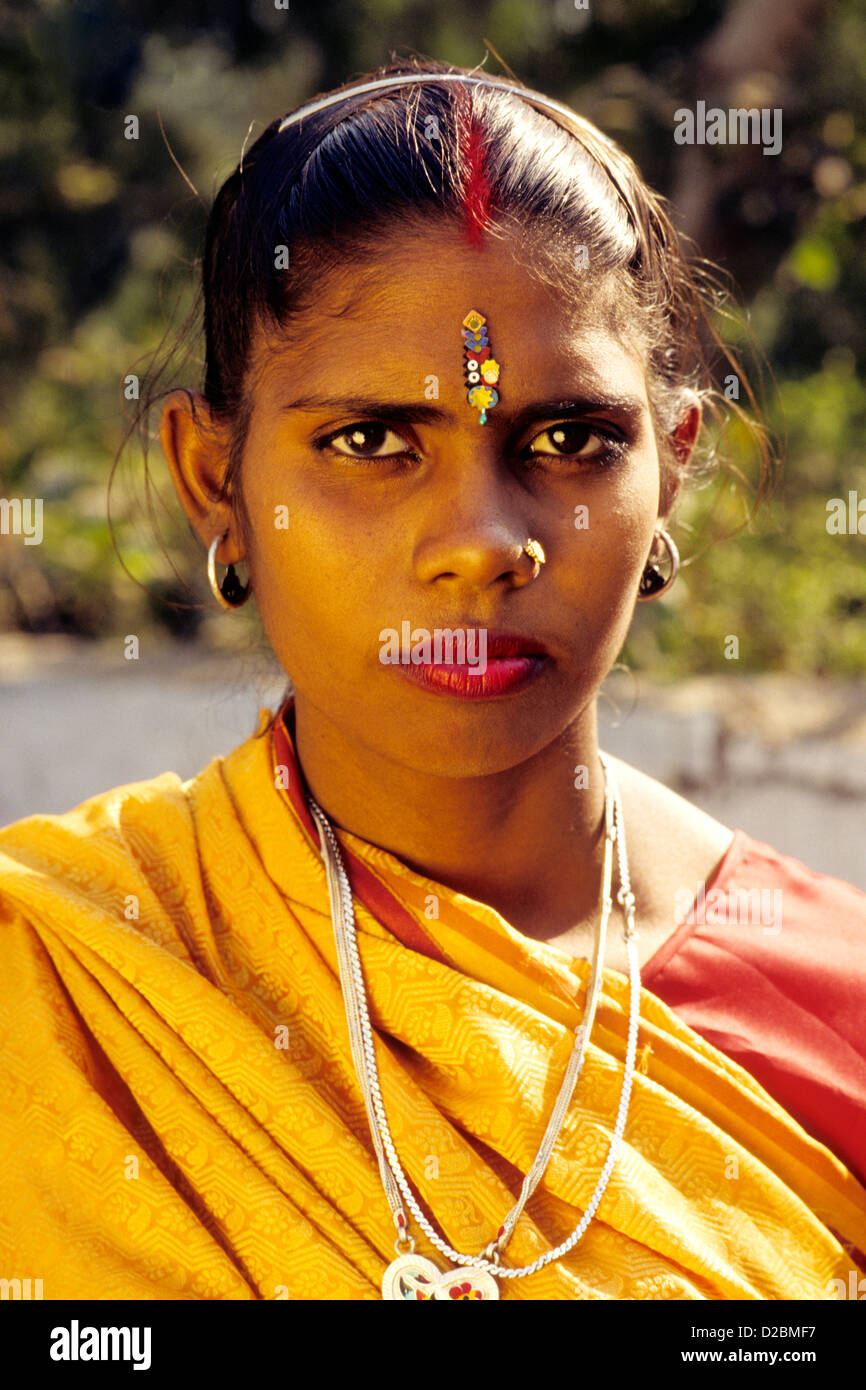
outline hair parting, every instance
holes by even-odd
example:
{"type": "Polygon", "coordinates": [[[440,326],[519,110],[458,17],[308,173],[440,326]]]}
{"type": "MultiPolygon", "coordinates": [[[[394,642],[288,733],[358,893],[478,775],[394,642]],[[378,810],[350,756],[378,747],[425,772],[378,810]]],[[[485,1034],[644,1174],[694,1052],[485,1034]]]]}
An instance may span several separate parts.
{"type": "Polygon", "coordinates": [[[471,245],[478,246],[482,245],[484,232],[489,225],[492,190],[485,171],[486,146],[483,126],[475,116],[472,91],[458,93],[457,120],[458,159],[461,172],[462,209],[466,238],[471,245]]]}

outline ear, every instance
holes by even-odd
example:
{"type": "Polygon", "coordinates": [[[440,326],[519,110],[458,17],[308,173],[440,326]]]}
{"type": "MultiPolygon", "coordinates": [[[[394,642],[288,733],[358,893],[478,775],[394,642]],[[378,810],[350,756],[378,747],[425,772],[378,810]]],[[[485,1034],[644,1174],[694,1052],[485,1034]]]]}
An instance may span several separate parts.
{"type": "Polygon", "coordinates": [[[234,512],[229,500],[217,501],[229,460],[231,439],[228,425],[216,420],[206,399],[199,393],[183,390],[171,392],[163,408],[160,427],[160,440],[178,497],[188,518],[207,549],[217,535],[226,539],[216,550],[220,564],[236,563],[243,558],[243,547],[234,512]]]}
{"type": "Polygon", "coordinates": [[[675,467],[668,470],[659,505],[659,519],[663,521],[669,516],[682,485],[684,471],[693,451],[700,430],[703,412],[700,397],[691,389],[684,389],[681,394],[681,403],[675,425],[668,437],[675,467]]]}

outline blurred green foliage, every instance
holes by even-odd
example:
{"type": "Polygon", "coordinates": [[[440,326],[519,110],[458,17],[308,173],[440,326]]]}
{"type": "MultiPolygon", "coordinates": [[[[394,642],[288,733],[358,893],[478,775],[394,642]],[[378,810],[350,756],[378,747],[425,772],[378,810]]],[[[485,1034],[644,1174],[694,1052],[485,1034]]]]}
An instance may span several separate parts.
{"type": "MultiPolygon", "coordinates": [[[[123,398],[126,374],[146,371],[152,350],[180,327],[193,304],[207,203],[236,163],[244,140],[300,101],[396,55],[415,52],[470,66],[483,61],[486,40],[518,77],[592,117],[633,155],[648,180],[686,211],[684,230],[704,229],[701,247],[741,285],[746,306],[731,330],[735,342],[748,326],[769,359],[774,378],[766,383],[767,423],[784,441],[784,481],[775,499],[735,538],[702,550],[704,530],[739,526],[748,495],[722,478],[682,499],[675,529],[684,557],[699,552],[661,603],[640,605],[623,660],[666,676],[731,668],[724,655],[726,637],[739,636],[738,668],[853,674],[866,670],[866,536],[828,534],[826,501],[866,487],[861,440],[866,419],[866,256],[866,9],[862,0],[840,0],[776,55],[767,4],[755,0],[754,14],[765,48],[738,44],[734,20],[749,8],[707,0],[591,0],[587,11],[567,0],[436,0],[342,0],[325,6],[302,0],[278,9],[272,0],[210,0],[206,3],[40,1],[7,8],[0,19],[4,83],[0,124],[0,494],[44,498],[44,542],[38,548],[0,535],[0,627],[102,635],[163,625],[182,637],[196,634],[199,620],[157,600],[191,601],[153,537],[155,520],[175,568],[209,607],[202,551],[181,515],[154,437],[150,459],[158,489],[153,517],[146,511],[141,457],[132,451],[117,475],[110,506],[121,554],[138,587],[118,563],[106,519],[107,475],[134,402],[123,398]],[[777,157],[719,146],[701,152],[704,165],[672,141],[673,112],[700,99],[726,106],[730,104],[780,105],[784,112],[784,146],[777,157]],[[137,114],[140,139],[124,139],[124,119],[137,114]],[[718,63],[720,36],[727,39],[728,69],[718,63]],[[172,160],[172,153],[201,196],[197,199],[172,160]]],[[[199,385],[200,345],[193,340],[182,383],[199,385]]],[[[754,481],[754,465],[743,442],[734,460],[754,481]]],[[[257,622],[249,609],[232,622],[257,622]]],[[[503,70],[491,54],[486,71],[503,70]]]]}

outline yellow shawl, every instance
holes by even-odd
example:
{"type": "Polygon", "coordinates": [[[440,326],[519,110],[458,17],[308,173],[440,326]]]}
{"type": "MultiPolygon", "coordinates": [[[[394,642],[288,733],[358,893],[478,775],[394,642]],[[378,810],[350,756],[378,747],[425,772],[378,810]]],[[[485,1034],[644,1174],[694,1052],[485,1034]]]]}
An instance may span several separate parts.
{"type": "MultiPolygon", "coordinates": [[[[45,1299],[380,1299],[383,1270],[394,1257],[394,1230],[351,1057],[323,864],[276,762],[271,711],[261,710],[259,732],[186,783],[173,773],[111,790],[60,816],[32,816],[0,831],[0,1035],[3,1051],[0,1115],[0,1275],[42,1279],[45,1299]]],[[[536,1153],[559,1088],[583,1005],[589,965],[521,936],[493,909],[412,872],[388,853],[342,831],[340,837],[369,900],[388,901],[396,932],[356,901],[358,936],[386,1111],[398,1154],[419,1201],[450,1246],[475,1254],[494,1238],[536,1153]]],[[[793,1121],[746,1072],[700,1038],[649,992],[642,991],[640,1056],[623,1145],[600,1208],[581,1242],[567,1256],[526,1278],[499,1281],[502,1299],[830,1299],[854,1263],[845,1245],[866,1249],[866,1192],[837,1158],[793,1121]]],[[[622,1081],[628,993],[625,977],[608,970],[584,1067],[551,1162],[504,1253],[506,1265],[526,1265],[565,1239],[580,1219],[606,1157],[622,1081]]],[[[413,1221],[417,1252],[447,1264],[413,1221]]]]}

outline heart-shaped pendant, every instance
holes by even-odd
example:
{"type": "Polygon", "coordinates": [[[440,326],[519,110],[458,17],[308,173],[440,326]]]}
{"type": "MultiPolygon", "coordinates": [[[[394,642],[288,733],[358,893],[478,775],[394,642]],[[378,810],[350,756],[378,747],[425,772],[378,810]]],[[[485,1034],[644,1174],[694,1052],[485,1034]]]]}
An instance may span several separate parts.
{"type": "Polygon", "coordinates": [[[442,1272],[433,1261],[421,1255],[405,1254],[397,1257],[386,1269],[382,1284],[383,1298],[387,1301],[453,1300],[474,1299],[493,1301],[499,1299],[498,1287],[495,1279],[488,1271],[471,1267],[463,1267],[442,1272]]]}

